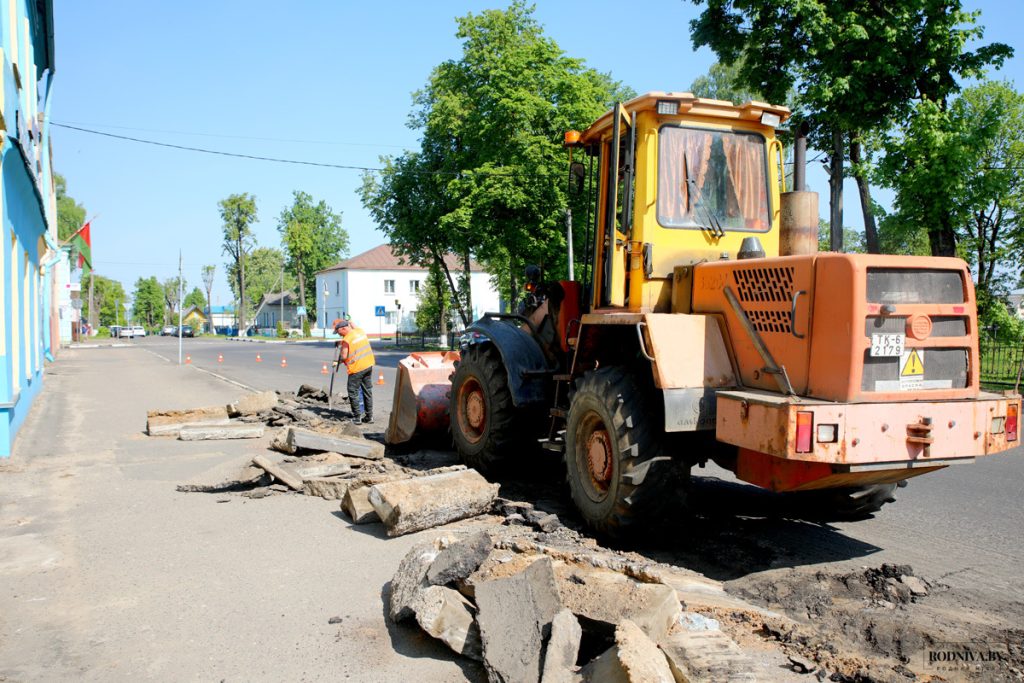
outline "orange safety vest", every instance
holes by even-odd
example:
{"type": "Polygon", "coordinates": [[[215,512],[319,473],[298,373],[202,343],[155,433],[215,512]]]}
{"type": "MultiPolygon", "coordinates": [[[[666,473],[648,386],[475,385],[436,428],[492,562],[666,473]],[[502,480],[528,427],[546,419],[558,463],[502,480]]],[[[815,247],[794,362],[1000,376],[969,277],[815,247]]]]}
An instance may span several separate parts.
{"type": "Polygon", "coordinates": [[[343,343],[348,346],[348,355],[345,362],[349,374],[354,374],[371,367],[376,363],[368,338],[362,329],[353,327],[343,339],[343,343]]]}

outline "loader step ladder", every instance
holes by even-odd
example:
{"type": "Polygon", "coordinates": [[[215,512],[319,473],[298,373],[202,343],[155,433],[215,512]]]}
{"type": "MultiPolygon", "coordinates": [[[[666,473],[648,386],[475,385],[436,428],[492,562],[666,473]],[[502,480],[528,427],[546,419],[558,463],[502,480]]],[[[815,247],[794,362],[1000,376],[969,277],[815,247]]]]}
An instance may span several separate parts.
{"type": "Polygon", "coordinates": [[[543,449],[560,454],[565,452],[565,427],[569,409],[568,402],[569,390],[572,379],[572,374],[557,374],[552,376],[555,382],[554,407],[550,408],[551,423],[547,437],[542,443],[543,449]]]}

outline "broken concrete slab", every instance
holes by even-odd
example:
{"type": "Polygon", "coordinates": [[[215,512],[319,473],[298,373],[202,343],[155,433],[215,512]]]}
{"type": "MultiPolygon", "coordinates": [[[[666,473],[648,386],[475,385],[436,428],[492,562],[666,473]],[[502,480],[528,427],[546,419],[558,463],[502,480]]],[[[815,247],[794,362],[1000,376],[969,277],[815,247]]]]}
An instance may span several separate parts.
{"type": "Polygon", "coordinates": [[[275,391],[268,391],[244,395],[239,401],[233,404],[229,404],[226,408],[229,414],[233,416],[245,416],[254,415],[271,411],[278,403],[278,397],[275,391]]]}
{"type": "Polygon", "coordinates": [[[523,571],[508,577],[486,581],[476,586],[475,592],[484,658],[489,680],[506,682],[539,680],[543,658],[543,644],[555,616],[562,608],[560,603],[551,558],[543,557],[534,562],[523,571]]]}
{"type": "Polygon", "coordinates": [[[261,438],[264,433],[264,426],[257,424],[240,424],[237,423],[219,426],[185,426],[180,429],[178,438],[183,441],[216,440],[245,439],[261,438]]]}
{"type": "Polygon", "coordinates": [[[624,619],[617,626],[615,632],[615,646],[588,664],[581,670],[584,680],[597,682],[610,681],[634,683],[676,683],[676,679],[664,655],[642,629],[628,619],[624,619]]]}
{"type": "Polygon", "coordinates": [[[242,461],[227,462],[212,468],[176,487],[176,491],[187,492],[216,492],[247,489],[252,487],[268,485],[271,479],[268,473],[261,468],[253,466],[249,457],[242,461]]]}
{"type": "Polygon", "coordinates": [[[272,462],[263,455],[257,455],[252,460],[253,464],[265,470],[277,480],[284,484],[289,488],[293,490],[300,491],[304,488],[302,479],[284,469],[280,466],[272,462]]]}
{"type": "Polygon", "coordinates": [[[576,615],[591,621],[605,624],[610,632],[623,619],[627,619],[641,628],[652,639],[659,642],[680,617],[681,609],[675,590],[665,584],[640,582],[611,570],[601,569],[584,565],[571,565],[559,562],[554,566],[561,602],[576,615]]]}
{"type": "Polygon", "coordinates": [[[440,552],[428,571],[427,578],[428,582],[433,585],[444,585],[465,579],[478,569],[481,563],[486,559],[493,549],[492,538],[488,532],[483,531],[455,543],[440,552]]]}
{"type": "Polygon", "coordinates": [[[491,484],[474,470],[460,470],[374,485],[369,492],[369,499],[386,527],[389,536],[396,536],[442,525],[451,522],[479,515],[489,510],[499,488],[498,484],[491,484]]]}
{"type": "Polygon", "coordinates": [[[289,431],[288,427],[277,431],[274,435],[271,441],[270,448],[277,451],[290,455],[295,454],[297,450],[289,442],[288,435],[289,431]]]}
{"type": "Polygon", "coordinates": [[[301,384],[296,395],[301,398],[321,402],[327,402],[327,392],[316,387],[306,384],[301,384]]]}
{"type": "Polygon", "coordinates": [[[374,460],[382,459],[384,455],[384,445],[364,438],[357,438],[342,436],[330,435],[297,428],[291,428],[288,433],[288,445],[295,450],[302,449],[322,452],[327,451],[335,452],[350,456],[374,460]]]}
{"type": "Polygon", "coordinates": [[[341,508],[355,524],[362,524],[380,521],[379,515],[369,500],[370,486],[348,487],[342,497],[341,508]]]}
{"type": "Polygon", "coordinates": [[[147,412],[147,433],[152,436],[165,435],[172,435],[176,436],[182,427],[193,426],[226,425],[231,423],[226,409],[222,406],[215,406],[190,410],[156,410],[147,412]]]}
{"type": "Polygon", "coordinates": [[[474,618],[474,611],[470,602],[455,590],[440,586],[429,586],[417,592],[410,605],[417,622],[426,633],[442,641],[458,654],[480,661],[483,659],[479,628],[474,618]]]}
{"type": "Polygon", "coordinates": [[[326,500],[339,500],[343,499],[350,485],[350,481],[337,477],[325,477],[323,478],[303,478],[303,493],[309,496],[320,497],[326,500]]]}
{"type": "Polygon", "coordinates": [[[451,536],[445,535],[416,543],[405,555],[391,581],[388,609],[389,618],[396,623],[415,616],[411,606],[416,595],[420,590],[427,587],[426,576],[428,569],[441,549],[454,540],[451,536]]]}
{"type": "Polygon", "coordinates": [[[576,671],[576,663],[582,636],[582,629],[578,621],[571,611],[563,608],[552,620],[550,636],[546,645],[541,679],[541,683],[574,683],[578,678],[576,671]]]}
{"type": "Polygon", "coordinates": [[[689,683],[713,683],[719,681],[727,681],[734,682],[758,680],[757,671],[753,662],[729,636],[720,630],[681,630],[671,633],[659,642],[659,646],[665,655],[676,681],[683,681],[689,683]]]}
{"type": "Polygon", "coordinates": [[[307,466],[300,466],[295,468],[296,474],[305,480],[306,479],[326,478],[349,474],[353,471],[353,465],[345,462],[317,464],[307,466]]]}

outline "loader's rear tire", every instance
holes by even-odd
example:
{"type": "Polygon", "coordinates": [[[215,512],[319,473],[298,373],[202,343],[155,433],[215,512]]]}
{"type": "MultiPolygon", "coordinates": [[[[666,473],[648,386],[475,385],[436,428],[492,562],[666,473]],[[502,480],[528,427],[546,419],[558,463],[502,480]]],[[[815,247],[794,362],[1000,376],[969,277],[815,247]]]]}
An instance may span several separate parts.
{"type": "Polygon", "coordinates": [[[612,536],[620,536],[633,525],[660,512],[668,501],[672,467],[664,452],[663,421],[660,408],[653,399],[651,388],[641,386],[624,367],[608,367],[589,372],[578,381],[567,418],[565,462],[571,496],[584,521],[595,531],[612,536]]]}
{"type": "Polygon", "coordinates": [[[507,373],[498,350],[490,344],[472,345],[464,351],[453,376],[450,398],[450,419],[453,441],[464,463],[486,475],[499,474],[508,467],[508,455],[523,443],[522,437],[525,431],[519,424],[520,420],[513,402],[507,379],[507,373]]]}

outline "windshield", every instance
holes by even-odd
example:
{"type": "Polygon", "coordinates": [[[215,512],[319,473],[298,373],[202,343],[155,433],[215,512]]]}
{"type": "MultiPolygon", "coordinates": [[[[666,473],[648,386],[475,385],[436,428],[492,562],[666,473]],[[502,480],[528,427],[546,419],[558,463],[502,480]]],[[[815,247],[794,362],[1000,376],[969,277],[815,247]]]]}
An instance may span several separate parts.
{"type": "Polygon", "coordinates": [[[668,126],[663,126],[659,135],[659,156],[657,212],[658,222],[662,227],[755,232],[766,231],[770,228],[764,138],[758,134],[716,131],[668,126]]]}

